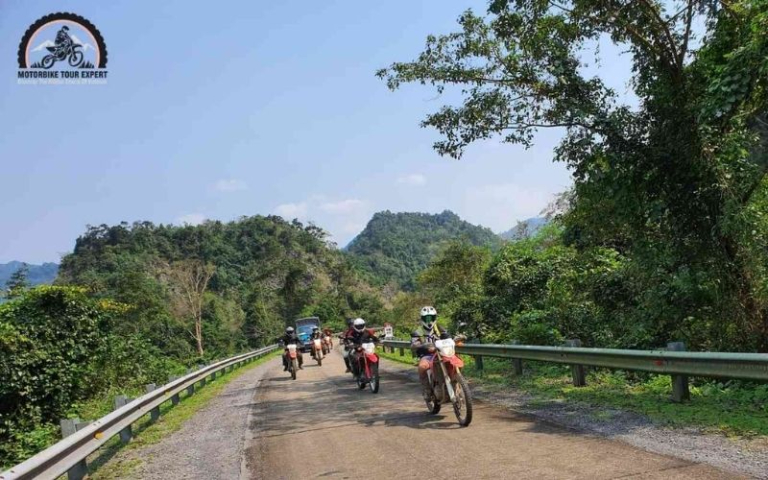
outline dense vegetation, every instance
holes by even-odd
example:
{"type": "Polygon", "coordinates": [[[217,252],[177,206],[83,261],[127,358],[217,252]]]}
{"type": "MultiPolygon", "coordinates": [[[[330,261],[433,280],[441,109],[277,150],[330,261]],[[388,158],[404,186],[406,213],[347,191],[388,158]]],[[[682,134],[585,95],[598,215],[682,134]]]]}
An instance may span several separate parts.
{"type": "Polygon", "coordinates": [[[457,106],[445,106],[422,123],[437,129],[444,137],[434,145],[439,153],[459,158],[467,144],[499,135],[506,142],[530,145],[541,128],[560,128],[566,133],[555,156],[571,168],[576,186],[563,198],[560,220],[565,230],[535,243],[508,247],[495,259],[483,281],[488,298],[483,321],[501,336],[511,321],[514,328],[544,333],[555,327],[560,335],[578,334],[601,344],[648,345],[674,338],[685,339],[696,349],[768,351],[768,174],[766,98],[768,83],[768,2],[760,0],[733,1],[492,0],[486,17],[468,11],[461,16],[457,33],[428,37],[426,49],[413,62],[397,63],[378,72],[392,90],[409,81],[434,86],[440,92],[457,86],[464,100],[457,106]],[[584,67],[592,51],[599,62],[598,44],[600,40],[613,42],[631,55],[634,93],[640,98],[638,107],[620,104],[618,95],[584,67]]]}
{"type": "Polygon", "coordinates": [[[343,255],[326,242],[326,233],[317,227],[270,217],[255,216],[228,223],[208,222],[202,225],[180,227],[140,223],[93,227],[77,240],[74,252],[63,259],[56,286],[27,289],[20,275],[9,286],[10,301],[0,306],[0,466],[19,461],[54,439],[59,419],[78,410],[79,405],[117,388],[125,390],[151,382],[164,383],[169,375],[204,361],[273,342],[287,324],[300,315],[318,315],[331,327],[340,328],[345,317],[360,316],[381,323],[383,302],[378,293],[360,280],[343,255]]]}
{"type": "Polygon", "coordinates": [[[347,249],[354,262],[371,280],[380,285],[393,283],[396,287],[411,290],[415,287],[415,275],[425,268],[444,244],[450,240],[461,238],[474,245],[497,246],[501,243],[499,238],[489,229],[473,225],[463,220],[450,210],[435,215],[422,213],[394,213],[386,211],[376,213],[364,229],[350,244],[347,249]]]}

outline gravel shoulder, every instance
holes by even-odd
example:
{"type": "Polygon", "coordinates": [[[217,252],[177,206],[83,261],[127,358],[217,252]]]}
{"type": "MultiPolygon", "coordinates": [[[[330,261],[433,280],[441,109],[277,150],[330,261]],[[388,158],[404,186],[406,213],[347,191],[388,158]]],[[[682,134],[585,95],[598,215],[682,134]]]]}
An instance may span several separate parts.
{"type": "MultiPolygon", "coordinates": [[[[475,382],[473,386],[473,395],[477,399],[559,425],[629,444],[650,452],[666,455],[693,462],[707,464],[728,471],[762,479],[768,479],[768,441],[733,438],[704,432],[695,428],[671,428],[658,425],[645,416],[635,413],[578,403],[546,400],[506,387],[479,384],[475,382]]],[[[387,372],[405,376],[414,381],[419,381],[414,368],[401,363],[383,359],[387,372]]]]}
{"type": "Polygon", "coordinates": [[[109,462],[119,462],[125,465],[132,465],[128,472],[120,472],[116,478],[152,480],[183,479],[239,479],[245,437],[248,425],[248,415],[255,392],[265,373],[281,361],[278,357],[249,369],[228,383],[220,394],[213,398],[178,430],[155,444],[121,451],[109,462]]]}

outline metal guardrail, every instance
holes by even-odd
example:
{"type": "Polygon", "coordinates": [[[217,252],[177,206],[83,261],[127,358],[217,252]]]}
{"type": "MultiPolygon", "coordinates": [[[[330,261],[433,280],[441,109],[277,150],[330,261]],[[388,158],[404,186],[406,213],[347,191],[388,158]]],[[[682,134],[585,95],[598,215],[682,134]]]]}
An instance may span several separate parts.
{"type": "MultiPolygon", "coordinates": [[[[519,345],[477,344],[466,344],[457,348],[458,352],[473,356],[482,356],[539,361],[575,365],[580,365],[657,373],[719,378],[768,381],[768,354],[746,353],[722,353],[657,350],[635,350],[519,345]]],[[[410,342],[385,340],[383,345],[396,348],[410,348],[410,342]]]]}
{"type": "Polygon", "coordinates": [[[229,368],[252,360],[277,349],[277,345],[273,345],[233,357],[210,365],[164,385],[128,403],[85,427],[25,461],[0,474],[0,480],[55,479],[79,464],[114,436],[119,434],[141,418],[157,409],[163,403],[171,400],[184,390],[193,391],[196,383],[205,381],[208,376],[215,378],[216,374],[229,368]]]}
{"type": "MultiPolygon", "coordinates": [[[[590,348],[582,348],[577,340],[570,340],[568,346],[559,347],[547,346],[483,344],[467,344],[457,347],[457,352],[475,357],[477,368],[482,371],[482,360],[484,356],[512,359],[515,374],[522,374],[522,360],[529,360],[572,365],[573,385],[578,386],[586,386],[585,366],[625,370],[641,371],[672,375],[672,400],[678,402],[689,400],[688,376],[714,378],[768,381],[768,354],[742,353],[686,352],[682,342],[669,343],[666,350],[633,350],[590,348]]],[[[410,346],[410,342],[398,340],[384,340],[384,346],[392,349],[399,348],[401,356],[410,346]]]]}

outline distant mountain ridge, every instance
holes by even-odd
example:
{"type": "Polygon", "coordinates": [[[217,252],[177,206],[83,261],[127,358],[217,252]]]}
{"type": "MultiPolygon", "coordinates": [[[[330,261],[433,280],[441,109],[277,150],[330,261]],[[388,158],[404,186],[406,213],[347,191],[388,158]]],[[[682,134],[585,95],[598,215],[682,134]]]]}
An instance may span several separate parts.
{"type": "Polygon", "coordinates": [[[414,288],[417,274],[425,268],[444,244],[452,240],[465,240],[475,245],[495,248],[501,244],[500,238],[489,229],[466,222],[453,212],[446,210],[439,214],[407,212],[394,213],[389,211],[375,213],[362,232],[350,242],[345,251],[357,266],[366,273],[375,283],[384,284],[392,282],[405,289],[410,290],[414,288]]]}
{"type": "MultiPolygon", "coordinates": [[[[58,273],[59,264],[47,262],[41,265],[27,264],[29,269],[27,280],[31,285],[50,284],[55,280],[58,273]]],[[[0,264],[0,290],[4,289],[6,283],[14,273],[22,267],[23,262],[17,261],[0,264]]]]}
{"type": "Polygon", "coordinates": [[[499,234],[500,237],[505,240],[518,240],[532,236],[542,227],[549,223],[546,218],[538,217],[533,217],[519,222],[512,228],[499,234]]]}

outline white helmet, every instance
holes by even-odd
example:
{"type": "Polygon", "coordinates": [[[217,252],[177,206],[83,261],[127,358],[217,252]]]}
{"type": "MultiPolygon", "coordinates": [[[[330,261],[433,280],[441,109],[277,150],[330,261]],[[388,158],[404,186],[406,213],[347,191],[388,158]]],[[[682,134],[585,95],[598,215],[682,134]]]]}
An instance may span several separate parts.
{"type": "Polygon", "coordinates": [[[420,310],[420,315],[422,326],[426,329],[431,330],[437,318],[437,312],[435,308],[431,306],[425,306],[420,310]]]}
{"type": "Polygon", "coordinates": [[[355,331],[361,332],[364,330],[365,326],[365,321],[361,318],[356,318],[353,322],[353,327],[355,331]]]}

